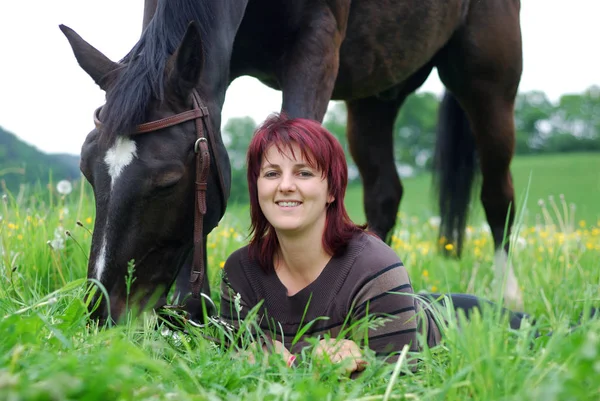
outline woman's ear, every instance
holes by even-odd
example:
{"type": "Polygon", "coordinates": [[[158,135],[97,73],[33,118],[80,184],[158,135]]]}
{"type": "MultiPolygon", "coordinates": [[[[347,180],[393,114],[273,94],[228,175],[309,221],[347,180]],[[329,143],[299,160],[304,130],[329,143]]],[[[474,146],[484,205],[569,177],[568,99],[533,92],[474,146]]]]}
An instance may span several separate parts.
{"type": "Polygon", "coordinates": [[[334,202],[335,201],[335,197],[334,196],[330,194],[329,196],[328,194],[327,202],[327,206],[334,202]]]}

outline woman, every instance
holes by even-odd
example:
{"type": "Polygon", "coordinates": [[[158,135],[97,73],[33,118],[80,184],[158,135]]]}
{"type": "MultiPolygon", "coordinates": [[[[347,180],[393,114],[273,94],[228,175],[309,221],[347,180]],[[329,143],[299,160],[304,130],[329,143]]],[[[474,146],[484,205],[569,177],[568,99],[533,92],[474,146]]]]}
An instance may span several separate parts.
{"type": "MultiPolygon", "coordinates": [[[[309,337],[344,337],[339,341],[321,339],[314,352],[327,355],[335,363],[349,358],[347,370],[351,372],[363,370],[365,363],[361,357],[360,346],[367,345],[379,355],[388,356],[392,362],[407,343],[412,351],[419,351],[418,332],[424,333],[428,346],[435,346],[440,340],[440,333],[427,300],[415,296],[406,270],[396,253],[382,241],[351,221],[344,207],[344,197],[347,184],[347,168],[344,152],[338,141],[316,121],[274,115],[258,128],[249,146],[247,157],[248,170],[247,177],[250,195],[251,237],[250,244],[234,252],[225,263],[221,294],[221,317],[236,326],[253,307],[262,302],[257,315],[260,328],[272,336],[275,349],[283,354],[290,365],[306,345],[309,337]],[[380,318],[376,324],[356,325],[367,318],[380,318]],[[298,332],[309,325],[299,340],[295,338],[298,332]]],[[[468,296],[454,296],[455,307],[463,306],[467,309],[478,306],[477,298],[468,296]]],[[[514,315],[512,324],[517,325],[522,316],[514,315]]]]}

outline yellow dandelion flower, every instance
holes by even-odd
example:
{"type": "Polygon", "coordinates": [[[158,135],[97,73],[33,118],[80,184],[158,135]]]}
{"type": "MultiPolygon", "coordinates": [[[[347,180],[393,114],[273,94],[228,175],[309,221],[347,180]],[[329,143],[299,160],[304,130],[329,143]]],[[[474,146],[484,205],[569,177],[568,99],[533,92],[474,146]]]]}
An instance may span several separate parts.
{"type": "Polygon", "coordinates": [[[91,224],[92,222],[92,217],[87,217],[85,220],[85,221],[87,224],[91,224]]]}
{"type": "Polygon", "coordinates": [[[585,228],[586,226],[587,225],[585,220],[581,220],[579,221],[579,225],[581,228],[585,228]]]}
{"type": "Polygon", "coordinates": [[[19,227],[13,223],[8,223],[8,228],[11,230],[15,230],[19,227]]]}
{"type": "Polygon", "coordinates": [[[433,285],[431,288],[431,290],[432,292],[436,292],[438,288],[436,287],[438,286],[433,285]]]}
{"type": "Polygon", "coordinates": [[[423,270],[422,275],[422,276],[426,278],[429,277],[429,273],[428,270],[423,270]]]}
{"type": "Polygon", "coordinates": [[[219,266],[222,270],[224,268],[225,264],[224,260],[223,262],[222,260],[219,264],[219,266]]]}
{"type": "Polygon", "coordinates": [[[445,247],[446,250],[451,251],[454,249],[454,245],[450,243],[448,244],[446,244],[445,247]]]}
{"type": "Polygon", "coordinates": [[[594,244],[590,241],[589,240],[586,244],[586,248],[589,250],[592,250],[594,248],[594,244]]]}
{"type": "Polygon", "coordinates": [[[18,234],[17,237],[18,240],[23,240],[23,235],[22,234],[18,234]]]}

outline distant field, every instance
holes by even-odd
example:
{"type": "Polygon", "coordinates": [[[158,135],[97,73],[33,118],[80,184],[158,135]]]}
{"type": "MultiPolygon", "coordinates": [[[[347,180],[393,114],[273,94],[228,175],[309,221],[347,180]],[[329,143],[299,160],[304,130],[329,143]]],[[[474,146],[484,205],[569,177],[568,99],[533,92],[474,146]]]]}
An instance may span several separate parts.
{"type": "MultiPolygon", "coordinates": [[[[536,156],[523,156],[515,158],[511,168],[517,201],[517,208],[519,213],[531,176],[531,182],[526,207],[529,212],[529,223],[534,223],[535,214],[539,212],[538,199],[544,199],[548,204],[548,197],[553,196],[558,203],[560,194],[564,194],[567,203],[572,203],[576,205],[575,218],[577,222],[584,220],[589,225],[595,224],[600,217],[600,154],[567,154],[536,156]]],[[[401,211],[411,216],[427,217],[436,214],[436,200],[432,188],[430,175],[422,175],[417,177],[403,180],[405,191],[401,206],[401,211]]],[[[365,221],[362,205],[362,186],[354,185],[349,188],[346,199],[346,203],[352,218],[359,222],[365,221]]],[[[479,222],[483,220],[484,216],[479,199],[479,187],[475,194],[473,208],[471,215],[471,222],[479,222]]]]}

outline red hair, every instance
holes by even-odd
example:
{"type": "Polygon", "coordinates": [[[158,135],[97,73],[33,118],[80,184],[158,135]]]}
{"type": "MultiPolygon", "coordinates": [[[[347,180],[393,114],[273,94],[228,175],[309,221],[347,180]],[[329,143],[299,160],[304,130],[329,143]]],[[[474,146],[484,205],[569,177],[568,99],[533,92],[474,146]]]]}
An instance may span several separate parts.
{"type": "Polygon", "coordinates": [[[273,261],[279,245],[275,231],[264,215],[259,205],[257,183],[264,155],[273,144],[281,152],[288,150],[293,153],[292,145],[297,145],[301,150],[303,158],[314,168],[319,169],[327,180],[329,192],[335,199],[327,208],[325,228],[322,240],[324,249],[331,255],[336,255],[344,249],[355,233],[364,229],[351,221],[344,206],[344,198],[348,180],[348,170],[344,151],[338,140],[319,123],[313,120],[297,118],[289,119],[284,115],[274,114],[258,127],[249,145],[247,155],[247,179],[249,191],[251,223],[249,250],[250,258],[257,261],[265,271],[272,271],[274,267],[273,261]]]}

